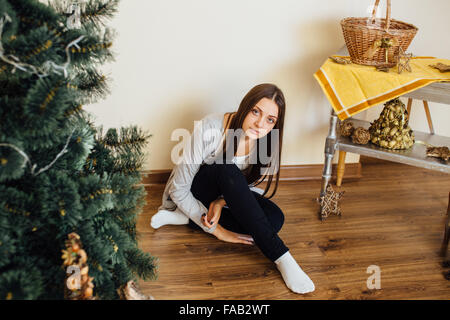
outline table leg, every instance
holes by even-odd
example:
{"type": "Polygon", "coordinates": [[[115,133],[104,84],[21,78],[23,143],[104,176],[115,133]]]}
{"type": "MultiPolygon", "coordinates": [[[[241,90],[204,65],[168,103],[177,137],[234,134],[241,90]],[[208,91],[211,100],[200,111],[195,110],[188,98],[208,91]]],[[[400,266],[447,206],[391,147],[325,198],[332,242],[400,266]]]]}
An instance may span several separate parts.
{"type": "Polygon", "coordinates": [[[346,152],[344,151],[339,151],[339,157],[337,169],[337,179],[336,186],[340,187],[342,183],[343,175],[344,177],[345,168],[345,164],[346,152]]]}
{"type": "Polygon", "coordinates": [[[429,108],[428,103],[427,101],[423,100],[424,108],[426,114],[427,120],[429,127],[430,133],[433,134],[434,134],[434,130],[433,125],[429,108]]]}
{"type": "MultiPolygon", "coordinates": [[[[337,138],[336,133],[337,123],[338,119],[336,114],[332,108],[331,114],[329,130],[325,145],[325,159],[323,172],[322,176],[322,180],[320,196],[322,196],[326,193],[326,189],[331,179],[332,173],[332,161],[336,148],[336,140],[337,138]]],[[[319,219],[324,220],[325,218],[322,212],[322,205],[319,214],[319,219]]]]}
{"type": "Polygon", "coordinates": [[[408,98],[407,107],[408,119],[409,121],[410,116],[412,103],[413,99],[412,98],[408,98]]]}

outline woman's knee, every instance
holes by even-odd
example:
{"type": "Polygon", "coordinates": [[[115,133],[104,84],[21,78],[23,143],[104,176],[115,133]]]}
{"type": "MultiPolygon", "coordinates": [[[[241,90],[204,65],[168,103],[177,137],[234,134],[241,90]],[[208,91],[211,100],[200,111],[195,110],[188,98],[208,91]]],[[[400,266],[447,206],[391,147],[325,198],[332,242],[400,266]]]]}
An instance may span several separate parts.
{"type": "Polygon", "coordinates": [[[194,177],[190,190],[195,198],[201,201],[206,206],[205,202],[209,203],[220,195],[221,191],[217,186],[217,181],[221,181],[225,184],[232,186],[239,185],[244,181],[239,179],[246,179],[235,164],[218,164],[214,163],[212,164],[203,164],[194,177]],[[213,199],[210,197],[216,197],[213,199]]]}
{"type": "Polygon", "coordinates": [[[207,166],[214,170],[218,170],[219,172],[234,173],[238,173],[238,172],[242,173],[237,166],[233,163],[212,163],[214,164],[210,164],[207,166]]]}
{"type": "Polygon", "coordinates": [[[209,165],[211,170],[215,170],[225,181],[232,185],[237,184],[242,181],[246,181],[244,175],[236,165],[232,163],[230,164],[219,164],[216,163],[209,165]]]}

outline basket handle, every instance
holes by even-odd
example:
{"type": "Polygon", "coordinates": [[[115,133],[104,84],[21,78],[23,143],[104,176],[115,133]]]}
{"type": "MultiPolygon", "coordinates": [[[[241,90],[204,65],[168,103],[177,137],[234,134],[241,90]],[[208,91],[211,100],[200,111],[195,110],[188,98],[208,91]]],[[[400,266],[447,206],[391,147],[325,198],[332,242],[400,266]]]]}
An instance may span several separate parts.
{"type": "MultiPolygon", "coordinates": [[[[387,0],[386,13],[386,24],[385,28],[386,32],[388,30],[390,26],[391,14],[391,1],[389,0],[387,0]]],[[[376,0],[373,10],[372,15],[372,24],[375,23],[376,15],[380,1],[381,0],[376,0]]]]}

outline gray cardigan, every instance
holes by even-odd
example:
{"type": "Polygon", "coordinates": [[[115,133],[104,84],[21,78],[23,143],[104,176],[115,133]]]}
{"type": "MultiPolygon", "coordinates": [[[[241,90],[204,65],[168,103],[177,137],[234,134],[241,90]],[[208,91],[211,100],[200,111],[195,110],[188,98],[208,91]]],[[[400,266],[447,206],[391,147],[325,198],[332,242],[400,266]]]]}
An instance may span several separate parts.
{"type": "MultiPolygon", "coordinates": [[[[202,224],[201,219],[202,214],[209,211],[200,201],[195,198],[190,190],[193,180],[201,165],[205,163],[213,163],[219,153],[220,148],[223,144],[224,139],[223,134],[223,121],[224,115],[219,113],[213,113],[206,116],[199,121],[195,121],[194,130],[189,140],[185,142],[183,150],[183,155],[180,163],[176,164],[170,175],[162,197],[162,204],[157,210],[165,210],[174,211],[177,207],[188,217],[206,232],[211,233],[216,229],[214,227],[210,229],[202,224]]],[[[250,189],[261,194],[263,190],[259,188],[253,187],[250,189]]]]}

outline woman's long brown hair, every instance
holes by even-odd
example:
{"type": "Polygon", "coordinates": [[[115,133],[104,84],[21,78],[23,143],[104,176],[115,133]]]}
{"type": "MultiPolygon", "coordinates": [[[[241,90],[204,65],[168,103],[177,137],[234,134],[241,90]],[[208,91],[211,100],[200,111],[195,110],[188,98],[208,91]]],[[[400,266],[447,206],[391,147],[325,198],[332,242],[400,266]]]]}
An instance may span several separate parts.
{"type": "MultiPolygon", "coordinates": [[[[264,168],[260,160],[259,153],[261,145],[268,146],[267,155],[270,159],[267,166],[276,168],[275,186],[271,195],[267,199],[271,198],[275,195],[278,186],[280,170],[280,164],[282,145],[284,121],[285,109],[285,99],[281,90],[275,84],[264,83],[256,86],[251,89],[242,100],[238,109],[231,121],[229,127],[227,127],[231,117],[231,114],[225,127],[226,128],[233,131],[227,131],[225,137],[242,128],[243,123],[246,116],[261,99],[266,98],[273,100],[278,106],[278,118],[274,127],[267,135],[257,140],[256,145],[257,163],[249,165],[247,169],[243,171],[249,185],[256,186],[263,182],[266,177],[268,179],[266,187],[262,196],[267,194],[271,186],[273,179],[273,173],[266,174],[261,174],[261,168],[264,168]],[[279,129],[279,138],[275,147],[271,145],[273,129],[279,129]],[[272,150],[273,147],[279,150],[272,150]]],[[[224,143],[222,151],[223,153],[223,160],[226,161],[227,156],[226,152],[227,148],[234,146],[233,156],[235,156],[240,138],[235,136],[233,139],[224,139],[229,143],[224,143]]]]}

